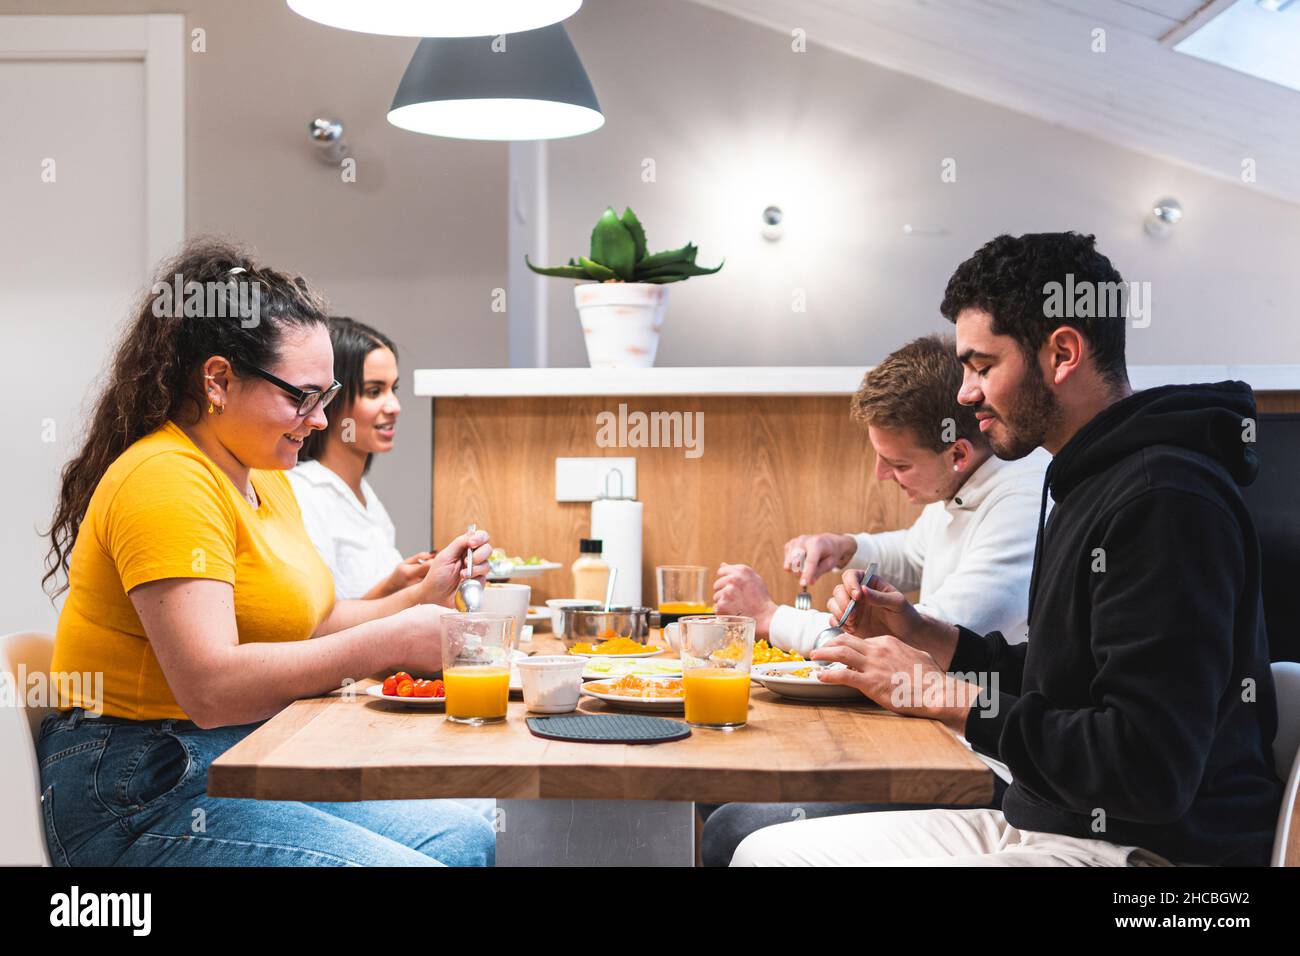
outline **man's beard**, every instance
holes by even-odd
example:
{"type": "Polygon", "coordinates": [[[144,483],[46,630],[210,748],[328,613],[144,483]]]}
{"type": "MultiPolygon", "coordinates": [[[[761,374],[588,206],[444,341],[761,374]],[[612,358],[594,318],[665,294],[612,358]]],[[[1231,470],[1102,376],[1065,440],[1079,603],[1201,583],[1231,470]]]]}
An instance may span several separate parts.
{"type": "Polygon", "coordinates": [[[1006,460],[1021,459],[1043,444],[1048,433],[1059,424],[1063,413],[1057,398],[1043,380],[1036,363],[1031,363],[1025,370],[1022,381],[1016,390],[1013,403],[1005,415],[995,413],[1003,426],[1004,435],[998,440],[989,434],[990,445],[998,458],[1006,460]]]}

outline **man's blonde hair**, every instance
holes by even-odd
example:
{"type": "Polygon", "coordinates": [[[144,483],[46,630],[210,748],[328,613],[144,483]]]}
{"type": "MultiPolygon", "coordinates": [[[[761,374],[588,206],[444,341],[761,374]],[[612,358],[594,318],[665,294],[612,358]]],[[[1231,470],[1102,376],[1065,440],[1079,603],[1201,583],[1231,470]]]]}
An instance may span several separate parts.
{"type": "Polygon", "coordinates": [[[958,403],[957,398],[963,379],[963,369],[956,356],[956,347],[954,338],[935,334],[916,339],[891,354],[867,374],[852,400],[851,413],[853,420],[865,425],[910,432],[918,446],[941,452],[958,438],[965,438],[978,448],[986,445],[972,408],[958,403]]]}

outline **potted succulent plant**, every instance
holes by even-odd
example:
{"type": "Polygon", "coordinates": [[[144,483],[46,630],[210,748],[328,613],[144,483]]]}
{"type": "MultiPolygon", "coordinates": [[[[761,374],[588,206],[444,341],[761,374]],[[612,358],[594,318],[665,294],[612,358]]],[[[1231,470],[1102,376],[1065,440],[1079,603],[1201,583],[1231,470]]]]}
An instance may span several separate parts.
{"type": "Polygon", "coordinates": [[[525,255],[527,267],[541,275],[591,281],[576,286],[575,297],[591,367],[653,367],[667,301],[666,284],[718,272],[723,264],[711,269],[696,265],[697,248],[691,243],[677,249],[648,254],[644,229],[630,207],[619,217],[612,208],[607,208],[592,231],[590,255],[569,259],[568,265],[546,268],[533,265],[525,255]]]}

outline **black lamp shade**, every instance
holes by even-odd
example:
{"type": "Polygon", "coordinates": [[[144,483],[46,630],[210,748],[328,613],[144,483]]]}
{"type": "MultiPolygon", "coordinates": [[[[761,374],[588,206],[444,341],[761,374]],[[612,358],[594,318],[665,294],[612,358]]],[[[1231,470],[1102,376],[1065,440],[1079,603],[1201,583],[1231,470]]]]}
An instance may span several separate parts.
{"type": "Polygon", "coordinates": [[[387,117],[397,127],[421,133],[467,139],[516,140],[548,139],[584,134],[600,127],[605,122],[589,78],[562,23],[500,37],[443,37],[422,39],[401,81],[387,117]]]}

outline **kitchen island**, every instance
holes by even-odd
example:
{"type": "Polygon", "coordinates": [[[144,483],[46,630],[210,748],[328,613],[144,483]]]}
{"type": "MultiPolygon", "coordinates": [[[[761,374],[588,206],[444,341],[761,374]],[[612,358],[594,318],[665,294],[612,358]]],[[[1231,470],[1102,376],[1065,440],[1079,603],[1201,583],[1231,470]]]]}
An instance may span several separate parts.
{"type": "MultiPolygon", "coordinates": [[[[448,541],[472,522],[491,529],[495,541],[512,554],[539,555],[564,566],[531,579],[535,599],[570,596],[569,564],[577,557],[577,540],[590,532],[590,506],[555,500],[555,457],[636,457],[638,497],[644,504],[642,594],[653,601],[655,565],[741,563],[753,566],[769,583],[790,593],[773,593],[777,601],[790,601],[797,588],[781,567],[782,544],[795,534],[820,531],[882,531],[908,526],[920,511],[891,483],[874,479],[875,458],[864,429],[849,420],[850,399],[868,368],[839,366],[619,369],[553,368],[416,370],[414,393],[433,402],[432,541],[448,541]]],[[[1137,390],[1163,384],[1243,379],[1255,387],[1260,411],[1300,411],[1300,366],[1131,366],[1131,382],[1137,390]]],[[[814,606],[824,606],[833,583],[824,579],[813,588],[814,606]]]]}

